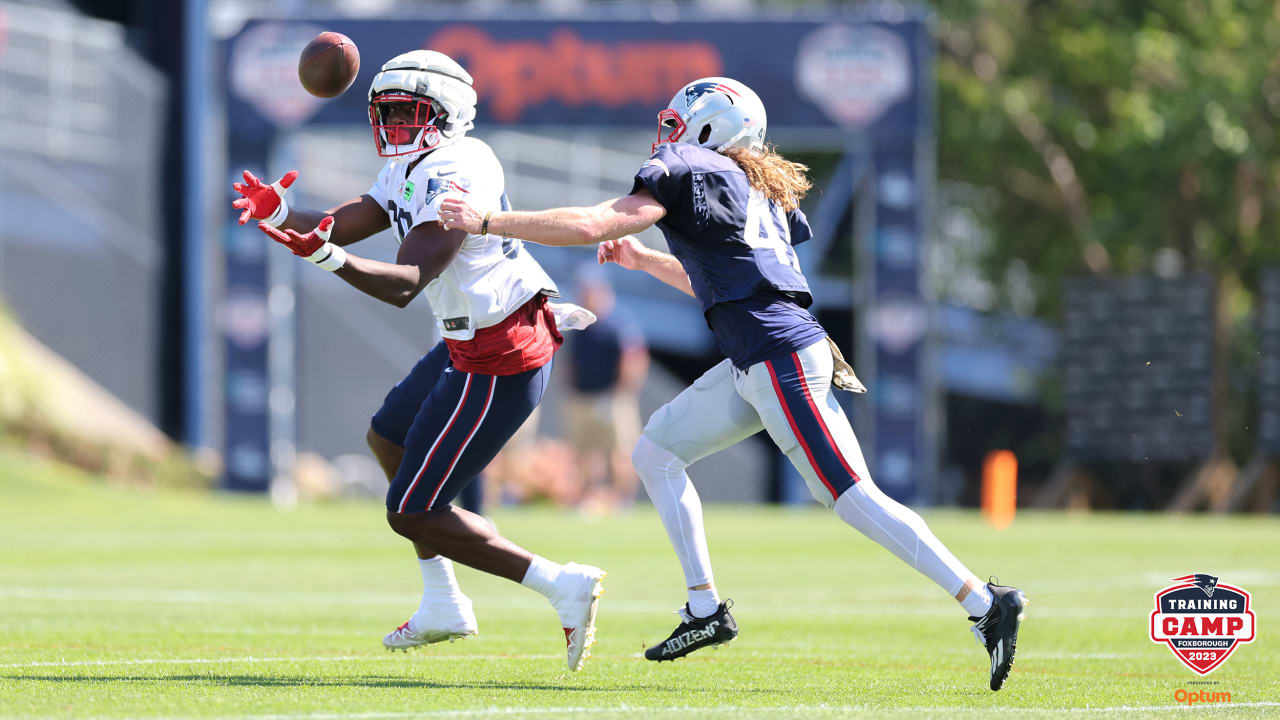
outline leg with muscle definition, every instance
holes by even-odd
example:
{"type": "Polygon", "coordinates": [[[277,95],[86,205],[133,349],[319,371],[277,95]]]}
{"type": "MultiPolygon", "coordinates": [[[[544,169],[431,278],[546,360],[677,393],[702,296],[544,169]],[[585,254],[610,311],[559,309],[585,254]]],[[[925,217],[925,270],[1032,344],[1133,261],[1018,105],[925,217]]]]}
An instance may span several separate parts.
{"type": "Polygon", "coordinates": [[[477,515],[449,504],[491,461],[538,405],[552,370],[549,364],[511,376],[496,376],[455,370],[442,374],[422,406],[406,438],[405,451],[387,496],[387,522],[396,533],[455,562],[520,583],[546,596],[556,610],[566,634],[569,669],[580,670],[594,640],[595,609],[604,573],[598,568],[571,563],[561,565],[535,555],[498,534],[491,524],[477,515]]]}
{"type": "MultiPolygon", "coordinates": [[[[475,633],[477,629],[471,602],[459,587],[452,562],[423,543],[413,543],[423,583],[423,593],[418,607],[409,620],[383,638],[384,645],[390,649],[404,649],[475,633]]],[[[388,393],[381,407],[373,417],[366,438],[369,447],[390,482],[394,480],[405,454],[404,444],[409,431],[429,394],[448,364],[448,352],[444,343],[439,343],[413,367],[409,374],[388,393]]]]}
{"type": "MultiPolygon", "coordinates": [[[[403,447],[383,437],[374,427],[370,427],[366,436],[367,443],[385,474],[389,484],[393,481],[402,461],[405,452],[403,447]]],[[[413,546],[419,559],[429,559],[437,557],[436,553],[428,547],[415,542],[413,546]]]]}

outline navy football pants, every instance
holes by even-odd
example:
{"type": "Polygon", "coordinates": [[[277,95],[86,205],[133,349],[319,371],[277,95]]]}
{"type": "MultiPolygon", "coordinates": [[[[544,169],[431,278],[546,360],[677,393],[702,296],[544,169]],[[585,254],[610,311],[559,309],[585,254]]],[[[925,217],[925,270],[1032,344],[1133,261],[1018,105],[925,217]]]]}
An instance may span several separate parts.
{"type": "Polygon", "coordinates": [[[387,495],[387,509],[404,513],[419,512],[446,504],[468,487],[530,415],[542,398],[553,363],[515,375],[497,376],[457,371],[449,362],[447,347],[440,342],[390,394],[371,422],[375,432],[405,448],[404,458],[387,495]]]}

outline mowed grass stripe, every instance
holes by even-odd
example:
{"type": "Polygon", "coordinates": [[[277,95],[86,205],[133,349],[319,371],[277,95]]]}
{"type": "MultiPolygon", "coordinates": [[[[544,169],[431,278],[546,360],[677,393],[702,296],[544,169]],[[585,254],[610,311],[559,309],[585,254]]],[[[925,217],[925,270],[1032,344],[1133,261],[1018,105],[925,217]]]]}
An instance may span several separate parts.
{"type": "Polygon", "coordinates": [[[504,534],[549,558],[594,563],[610,571],[600,617],[601,639],[584,673],[567,673],[555,615],[540,597],[515,584],[460,568],[458,578],[475,603],[481,636],[404,655],[383,653],[378,642],[416,607],[421,582],[409,547],[387,529],[377,502],[321,504],[283,513],[256,499],[117,489],[62,468],[0,453],[0,718],[284,718],[656,716],[803,718],[1010,715],[1167,716],[1177,688],[1230,690],[1234,702],[1189,710],[1243,717],[1280,717],[1280,649],[1267,629],[1280,627],[1280,581],[1271,549],[1280,546],[1280,525],[1275,518],[1024,513],[1007,532],[992,531],[972,512],[927,512],[930,525],[975,572],[1024,587],[1032,599],[1011,681],[999,694],[985,689],[987,658],[972,640],[962,613],[939,589],[821,509],[708,508],[707,523],[719,585],[733,599],[743,635],[727,649],[657,666],[638,657],[643,643],[660,640],[674,626],[684,580],[656,516],[645,508],[599,521],[548,509],[501,510],[495,517],[504,534]],[[1252,592],[1260,635],[1210,676],[1208,686],[1146,635],[1153,594],[1173,576],[1209,571],[1252,592]]]}
{"type": "MultiPolygon", "coordinates": [[[[326,662],[405,661],[391,652],[384,656],[358,655],[337,656],[227,657],[177,658],[137,658],[102,660],[66,660],[6,663],[0,663],[0,668],[48,668],[156,665],[183,665],[210,664],[326,662]]],[[[512,659],[533,660],[558,659],[562,656],[557,654],[514,655],[510,654],[474,654],[442,656],[428,654],[427,650],[417,650],[413,662],[447,661],[456,662],[460,660],[473,661],[508,660],[512,659]]],[[[1022,659],[1075,661],[1086,660],[1111,660],[1145,656],[1138,653],[1080,653],[1058,654],[1022,653],[1022,659]]],[[[769,653],[770,658],[804,659],[811,655],[803,653],[769,653]]],[[[630,657],[640,659],[643,655],[637,652],[630,657]]],[[[605,656],[593,655],[597,659],[605,656]]]]}
{"type": "MultiPolygon", "coordinates": [[[[374,604],[395,606],[416,605],[419,595],[406,593],[383,594],[369,593],[310,593],[285,591],[237,592],[162,589],[143,591],[120,590],[104,588],[48,588],[17,586],[0,589],[0,597],[17,600],[83,602],[88,601],[133,604],[143,603],[232,605],[259,604],[268,600],[331,605],[374,604]]],[[[919,607],[882,607],[854,604],[809,608],[805,612],[811,616],[909,616],[956,617],[958,612],[954,603],[934,600],[935,605],[919,607]]],[[[1042,610],[1037,602],[1036,615],[1046,618],[1130,618],[1134,613],[1103,607],[1055,607],[1048,605],[1042,610]]],[[[489,610],[539,610],[547,605],[540,596],[527,596],[522,593],[520,597],[493,599],[485,602],[489,610]]],[[[654,614],[669,610],[669,603],[638,601],[616,601],[610,598],[608,605],[611,612],[654,614]]],[[[751,609],[758,614],[794,614],[794,605],[757,604],[751,609]]]]}

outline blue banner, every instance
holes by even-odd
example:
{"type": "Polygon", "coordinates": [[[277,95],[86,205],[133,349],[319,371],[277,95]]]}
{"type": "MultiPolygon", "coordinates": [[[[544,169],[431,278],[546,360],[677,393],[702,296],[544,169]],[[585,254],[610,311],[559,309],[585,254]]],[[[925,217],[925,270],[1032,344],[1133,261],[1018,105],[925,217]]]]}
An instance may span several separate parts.
{"type": "Polygon", "coordinates": [[[745,81],[763,98],[771,126],[793,128],[860,128],[878,136],[899,133],[913,134],[918,123],[915,85],[920,22],[843,24],[812,22],[758,22],[502,21],[405,22],[347,19],[313,23],[254,22],[225,44],[232,101],[228,109],[234,133],[303,122],[348,124],[367,115],[367,90],[380,65],[397,54],[420,48],[441,51],[457,60],[472,74],[479,97],[477,125],[584,126],[656,126],[656,114],[687,81],[702,76],[726,75],[745,81]],[[361,51],[361,70],[351,89],[329,102],[306,94],[296,80],[297,56],[305,43],[324,29],[346,34],[361,51]]]}
{"type": "MultiPolygon", "coordinates": [[[[861,341],[875,345],[863,374],[871,390],[872,439],[863,446],[884,489],[898,500],[916,500],[919,477],[932,467],[920,459],[931,451],[924,435],[926,392],[923,346],[927,313],[920,291],[920,258],[929,180],[918,177],[917,165],[931,166],[931,42],[923,20],[917,17],[857,21],[842,18],[740,21],[469,19],[461,9],[457,15],[424,20],[252,21],[222,45],[231,153],[236,162],[263,162],[262,146],[278,133],[303,124],[351,125],[367,122],[367,88],[383,62],[400,53],[421,48],[441,51],[459,61],[472,75],[479,97],[477,127],[502,125],[547,128],[608,127],[657,128],[656,116],[679,88],[696,77],[724,75],[751,85],[766,105],[770,130],[829,132],[834,144],[871,148],[875,198],[873,307],[861,341]],[[336,99],[324,100],[307,95],[297,81],[297,59],[303,46],[323,30],[344,33],[360,48],[362,67],[352,87],[336,99]]],[[[257,408],[232,404],[233,384],[266,375],[265,353],[228,341],[228,440],[262,428],[257,408]]],[[[244,289],[264,281],[265,271],[251,259],[228,259],[227,287],[244,289]]],[[[255,466],[253,447],[267,447],[241,438],[239,468],[247,472],[255,466]]],[[[228,446],[229,469],[237,451],[228,446]]]]}
{"type": "Polygon", "coordinates": [[[886,493],[902,502],[916,501],[921,477],[930,472],[924,432],[928,389],[925,385],[924,346],[929,327],[929,310],[921,294],[922,260],[921,184],[916,172],[916,144],[877,146],[873,151],[873,180],[875,192],[874,227],[867,241],[872,247],[874,293],[870,307],[863,309],[867,326],[862,337],[871,339],[874,362],[866,378],[873,402],[874,442],[868,443],[873,477],[886,493]]]}

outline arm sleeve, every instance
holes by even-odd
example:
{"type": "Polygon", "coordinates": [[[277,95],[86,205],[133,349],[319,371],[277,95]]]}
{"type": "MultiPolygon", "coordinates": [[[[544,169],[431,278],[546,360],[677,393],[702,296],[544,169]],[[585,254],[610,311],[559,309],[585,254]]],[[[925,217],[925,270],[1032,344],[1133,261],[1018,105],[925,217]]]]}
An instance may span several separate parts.
{"type": "Polygon", "coordinates": [[[789,225],[791,244],[794,246],[798,245],[811,239],[813,235],[812,231],[805,215],[801,210],[797,208],[788,214],[789,225]]]}
{"type": "Polygon", "coordinates": [[[631,192],[633,194],[642,188],[647,189],[671,215],[678,212],[686,190],[690,185],[690,168],[676,153],[669,144],[660,145],[656,152],[648,159],[636,174],[631,192]]]}

